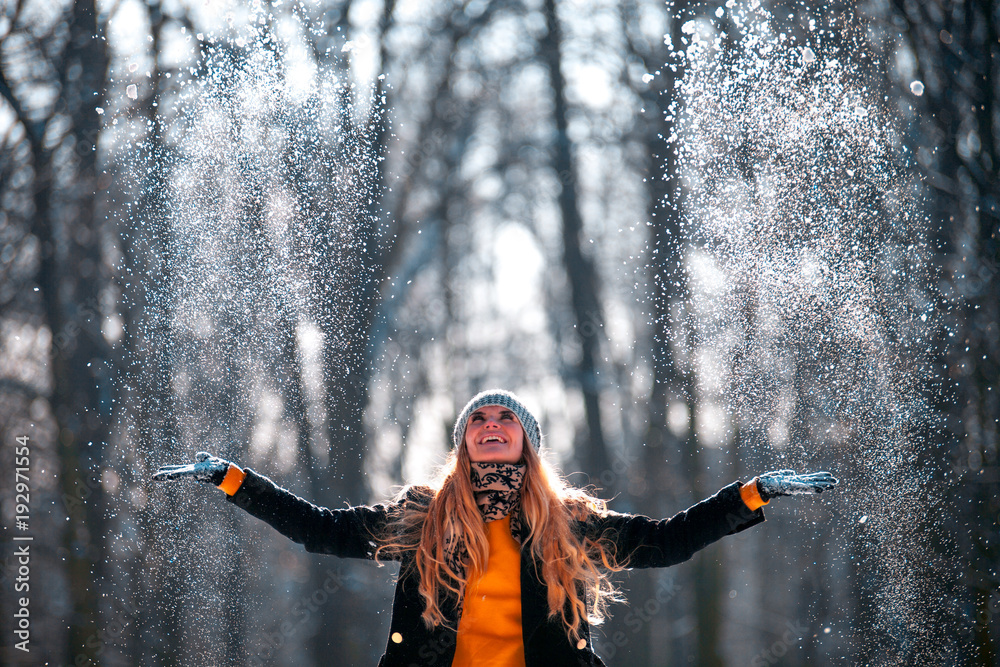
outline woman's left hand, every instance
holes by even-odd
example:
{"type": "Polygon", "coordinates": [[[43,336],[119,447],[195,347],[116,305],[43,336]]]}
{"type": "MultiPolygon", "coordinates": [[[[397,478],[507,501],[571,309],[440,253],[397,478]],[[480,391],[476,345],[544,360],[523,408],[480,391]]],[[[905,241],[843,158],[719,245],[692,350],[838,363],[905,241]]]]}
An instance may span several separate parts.
{"type": "Polygon", "coordinates": [[[218,486],[223,481],[230,466],[230,462],[220,458],[213,456],[206,452],[198,452],[195,457],[196,462],[192,464],[170,465],[161,466],[151,478],[155,481],[172,481],[184,478],[188,478],[218,486]]]}
{"type": "Polygon", "coordinates": [[[817,494],[836,486],[840,481],[830,473],[825,471],[805,474],[797,474],[792,470],[780,470],[764,473],[757,478],[757,485],[758,493],[764,501],[768,501],[772,498],[778,496],[817,494]]]}

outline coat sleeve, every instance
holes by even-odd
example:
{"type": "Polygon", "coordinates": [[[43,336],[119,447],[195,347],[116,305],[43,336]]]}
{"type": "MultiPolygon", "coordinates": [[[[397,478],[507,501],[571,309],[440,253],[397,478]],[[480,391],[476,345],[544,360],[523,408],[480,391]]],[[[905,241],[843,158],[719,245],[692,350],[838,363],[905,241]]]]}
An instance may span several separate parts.
{"type": "Polygon", "coordinates": [[[274,483],[268,478],[248,469],[242,485],[228,500],[265,522],[293,541],[304,545],[307,551],[349,558],[374,558],[377,541],[389,518],[389,508],[383,505],[350,507],[342,509],[330,509],[316,506],[274,483]]]}
{"type": "Polygon", "coordinates": [[[604,516],[594,516],[587,522],[586,533],[593,539],[602,538],[613,545],[618,563],[628,568],[666,567],[688,560],[696,552],[727,535],[736,533],[765,520],[762,510],[749,510],[739,494],[740,483],[733,483],[712,496],[668,519],[656,520],[640,515],[610,513],[604,516]]]}

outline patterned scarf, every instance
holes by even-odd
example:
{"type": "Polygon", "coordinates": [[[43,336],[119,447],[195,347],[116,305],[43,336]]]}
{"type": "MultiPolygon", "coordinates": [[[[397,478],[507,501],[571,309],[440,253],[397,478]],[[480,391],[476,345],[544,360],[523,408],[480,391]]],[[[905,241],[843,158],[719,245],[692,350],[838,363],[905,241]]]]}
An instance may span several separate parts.
{"type": "MultiPolygon", "coordinates": [[[[525,464],[483,463],[471,463],[470,477],[479,509],[485,523],[502,519],[510,513],[512,538],[521,543],[523,520],[520,510],[520,489],[525,469],[525,464]]],[[[457,536],[449,535],[444,542],[449,566],[457,572],[464,572],[469,552],[457,536]]]]}

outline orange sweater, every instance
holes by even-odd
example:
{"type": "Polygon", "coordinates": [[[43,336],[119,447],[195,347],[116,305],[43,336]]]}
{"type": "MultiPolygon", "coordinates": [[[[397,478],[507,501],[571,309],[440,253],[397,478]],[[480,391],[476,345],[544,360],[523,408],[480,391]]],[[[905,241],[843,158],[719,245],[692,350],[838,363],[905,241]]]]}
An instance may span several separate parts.
{"type": "Polygon", "coordinates": [[[489,558],[486,572],[477,579],[470,579],[467,585],[462,614],[459,624],[453,667],[524,667],[525,662],[522,632],[520,571],[520,547],[511,534],[509,516],[486,524],[489,547],[489,558]]]}

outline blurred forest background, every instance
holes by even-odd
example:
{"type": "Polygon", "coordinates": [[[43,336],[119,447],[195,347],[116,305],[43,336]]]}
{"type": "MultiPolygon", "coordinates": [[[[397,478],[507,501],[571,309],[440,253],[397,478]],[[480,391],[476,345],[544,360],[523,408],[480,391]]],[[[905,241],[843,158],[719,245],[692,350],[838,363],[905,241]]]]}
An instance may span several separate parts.
{"type": "Polygon", "coordinates": [[[683,566],[620,576],[628,601],[598,633],[599,654],[616,665],[1000,665],[1000,485],[997,432],[1000,110],[1000,7],[989,0],[867,0],[857,3],[522,0],[417,1],[375,0],[4,0],[0,5],[0,495],[3,523],[2,664],[101,665],[374,665],[386,640],[394,568],[313,556],[230,506],[212,488],[149,483],[159,464],[187,462],[201,448],[253,468],[320,505],[373,503],[430,474],[446,453],[451,419],[474,391],[500,385],[520,393],[540,417],[549,453],[575,484],[595,484],[616,510],[668,517],[733,480],[774,468],[829,469],[844,481],[836,495],[772,503],[766,524],[714,545],[683,566]],[[780,107],[810,85],[813,62],[865,96],[878,122],[840,130],[802,163],[780,149],[797,128],[721,122],[718,164],[702,161],[688,143],[717,109],[698,93],[694,65],[709,56],[736,75],[747,33],[755,31],[777,63],[787,56],[806,74],[781,82],[764,66],[727,99],[780,107]],[[869,347],[854,345],[823,298],[783,301],[783,288],[756,282],[754,247],[851,249],[872,291],[869,347]],[[847,232],[839,241],[782,227],[744,238],[741,252],[698,217],[721,206],[708,192],[715,174],[729,173],[733,221],[785,186],[808,211],[775,209],[807,232],[835,213],[847,232]],[[14,448],[24,435],[31,445],[31,652],[14,650],[14,448]],[[879,179],[854,172],[883,144],[895,156],[879,179]]]}

